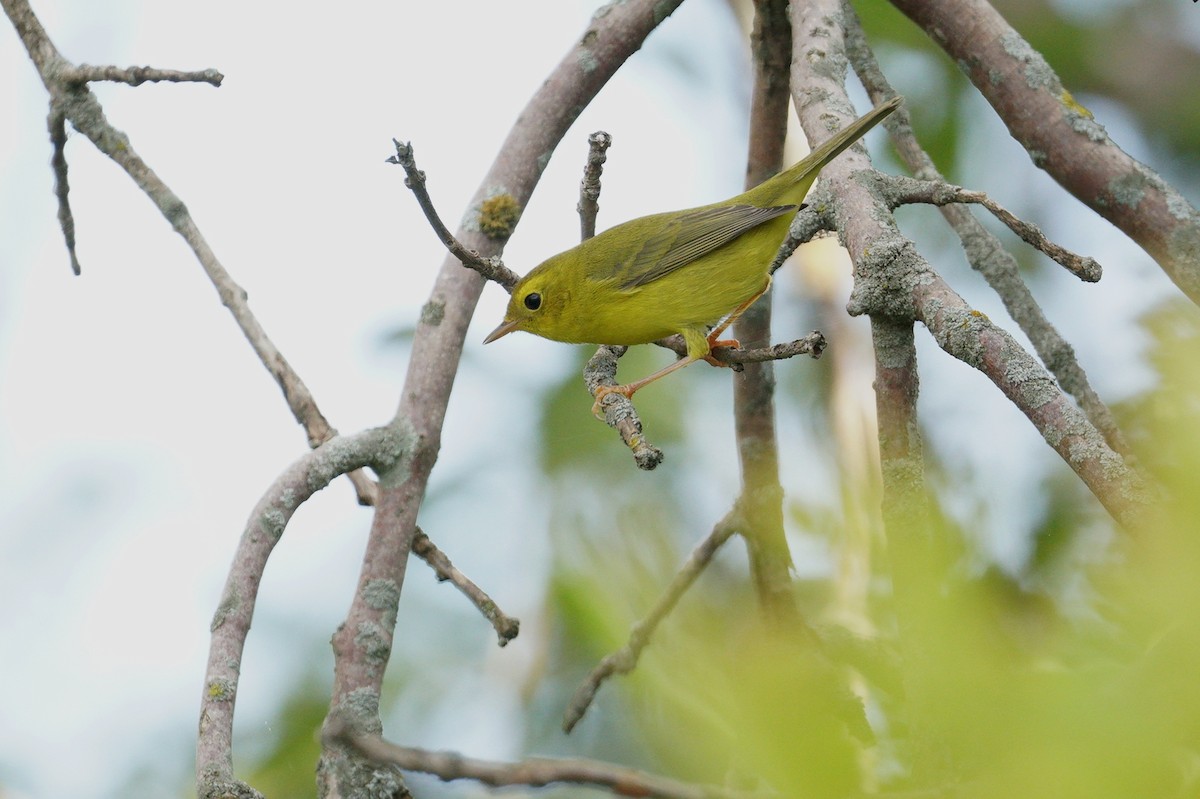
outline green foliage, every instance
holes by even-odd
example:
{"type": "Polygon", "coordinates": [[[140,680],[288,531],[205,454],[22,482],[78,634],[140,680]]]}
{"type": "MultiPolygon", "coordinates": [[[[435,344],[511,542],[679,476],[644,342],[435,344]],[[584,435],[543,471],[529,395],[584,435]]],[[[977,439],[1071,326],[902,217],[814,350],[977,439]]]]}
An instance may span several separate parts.
{"type": "MultiPolygon", "coordinates": [[[[831,573],[829,591],[806,593],[805,616],[817,625],[819,639],[762,625],[741,564],[728,569],[726,552],[664,621],[632,674],[609,681],[597,702],[622,716],[658,768],[686,780],[776,791],[781,796],[818,797],[911,792],[915,795],[990,797],[1184,797],[1200,792],[1200,693],[1193,687],[1200,668],[1200,493],[1194,489],[1200,463],[1200,320],[1194,307],[1166,307],[1145,321],[1155,340],[1152,357],[1163,377],[1156,388],[1126,411],[1134,419],[1143,461],[1167,487],[1158,515],[1137,540],[1118,530],[1113,538],[1087,498],[1067,485],[1054,492],[1027,570],[1018,577],[973,567],[961,531],[933,512],[925,551],[873,552],[878,574],[854,633],[824,620],[847,617],[831,573]],[[917,578],[898,595],[889,584],[894,569],[917,578]]],[[[638,537],[617,534],[580,549],[558,572],[552,604],[562,635],[560,653],[583,669],[622,644],[630,627],[650,609],[672,571],[666,530],[648,525],[638,537]]],[[[801,513],[832,527],[831,546],[849,531],[837,514],[801,513]]]]}
{"type": "Polygon", "coordinates": [[[320,754],[318,734],[329,707],[327,691],[310,680],[291,694],[283,707],[274,730],[274,739],[265,757],[256,765],[246,781],[268,797],[316,797],[316,767],[320,754]]]}

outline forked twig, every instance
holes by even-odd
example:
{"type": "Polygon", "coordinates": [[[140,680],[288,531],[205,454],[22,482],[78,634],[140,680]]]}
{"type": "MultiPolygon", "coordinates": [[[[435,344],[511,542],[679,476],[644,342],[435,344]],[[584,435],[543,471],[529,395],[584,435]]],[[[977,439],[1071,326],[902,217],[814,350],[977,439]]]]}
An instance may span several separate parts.
{"type": "Polygon", "coordinates": [[[935,180],[919,180],[903,176],[889,176],[883,177],[888,187],[886,194],[895,207],[902,204],[915,203],[926,203],[939,206],[961,203],[981,205],[1024,241],[1044,253],[1077,277],[1086,282],[1098,282],[1102,275],[1102,266],[1092,258],[1074,253],[1048,239],[1036,225],[1022,220],[982,192],[935,180]]]}
{"type": "Polygon", "coordinates": [[[507,268],[498,257],[484,257],[474,250],[463,245],[445,225],[438,214],[426,187],[426,175],[416,165],[412,145],[393,139],[397,154],[387,158],[386,162],[401,165],[406,173],[405,184],[413,193],[433,230],[451,254],[465,266],[477,272],[486,279],[495,282],[510,293],[519,279],[518,275],[507,268]]]}

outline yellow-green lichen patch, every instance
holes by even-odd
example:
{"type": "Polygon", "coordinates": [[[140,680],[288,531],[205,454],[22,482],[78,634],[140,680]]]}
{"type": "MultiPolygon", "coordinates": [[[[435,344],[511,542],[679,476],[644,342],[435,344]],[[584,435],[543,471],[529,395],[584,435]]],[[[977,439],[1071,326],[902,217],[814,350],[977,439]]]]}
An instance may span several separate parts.
{"type": "Polygon", "coordinates": [[[209,699],[220,701],[232,701],[236,694],[236,684],[231,680],[223,678],[218,678],[210,681],[207,686],[206,690],[206,694],[209,699]]]}
{"type": "Polygon", "coordinates": [[[480,231],[489,238],[501,240],[506,239],[511,235],[515,226],[521,215],[521,206],[511,194],[501,193],[487,199],[481,203],[478,220],[480,231]]]}

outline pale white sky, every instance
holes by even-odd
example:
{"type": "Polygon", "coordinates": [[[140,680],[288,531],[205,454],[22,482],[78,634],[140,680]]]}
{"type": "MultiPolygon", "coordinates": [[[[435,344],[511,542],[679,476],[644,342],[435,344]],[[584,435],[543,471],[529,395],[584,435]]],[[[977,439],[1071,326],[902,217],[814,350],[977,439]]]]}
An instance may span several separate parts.
{"type": "MultiPolygon", "coordinates": [[[[67,147],[82,277],[72,277],[56,220],[42,86],[6,20],[0,28],[0,213],[0,683],[7,687],[0,716],[0,787],[26,797],[106,796],[160,746],[186,753],[193,735],[210,618],[244,519],[273,477],[304,450],[304,436],[180,239],[120,170],[75,134],[67,147]]],[[[388,158],[393,137],[412,141],[434,198],[450,224],[458,218],[521,106],[582,30],[595,4],[579,1],[342,4],[334,14],[312,15],[283,3],[46,0],[34,6],[63,55],[77,62],[222,70],[225,85],[98,86],[108,118],[185,202],[229,272],[249,291],[251,306],[339,430],[351,432],[389,419],[403,381],[404,354],[381,344],[384,335],[415,320],[443,254],[388,158]]],[[[737,191],[743,174],[745,73],[728,9],[718,0],[693,0],[668,21],[576,124],[543,180],[505,257],[520,272],[577,238],[575,194],[588,132],[604,128],[616,137],[606,172],[601,227],[642,213],[703,203],[737,191]]],[[[451,407],[433,490],[454,490],[459,479],[490,495],[485,514],[444,501],[432,514],[454,532],[444,546],[468,574],[506,585],[507,611],[528,617],[541,601],[537,581],[502,579],[519,567],[510,542],[530,534],[531,517],[520,496],[535,467],[485,415],[489,391],[522,392],[570,357],[565,346],[516,335],[484,350],[478,343],[499,317],[505,295],[487,288],[451,407]]],[[[339,483],[300,511],[267,570],[238,705],[240,733],[269,732],[276,701],[314,652],[328,658],[327,640],[349,602],[369,517],[339,483]]],[[[1141,252],[1058,193],[1038,221],[1064,243],[1099,258],[1109,271],[1102,285],[1083,289],[1058,274],[1038,281],[1040,293],[1072,292],[1071,300],[1049,300],[1056,321],[1076,341],[1100,390],[1121,397],[1147,378],[1129,365],[1142,342],[1118,328],[1148,302],[1129,299],[1139,283],[1161,297],[1167,285],[1141,252]]],[[[991,468],[1000,504],[1039,477],[1026,463],[1037,433],[963,367],[925,355],[924,402],[930,413],[968,426],[990,412],[988,454],[950,436],[936,443],[968,470],[991,468]]],[[[971,141],[981,165],[1012,157],[1021,169],[979,169],[981,187],[1011,206],[1049,186],[1012,143],[997,144],[999,126],[989,118],[971,141]]],[[[476,708],[478,726],[430,722],[428,744],[489,756],[511,755],[494,728],[497,708],[476,708]]],[[[413,564],[405,601],[462,613],[461,603],[413,564]]],[[[1020,551],[1021,518],[993,510],[999,559],[1020,551]]],[[[505,680],[530,654],[515,646],[487,654],[487,679],[505,680]]],[[[997,320],[1004,313],[969,274],[962,291],[997,320]]],[[[1100,118],[1132,149],[1140,141],[1114,108],[1100,118]]],[[[736,490],[731,440],[722,442],[716,470],[736,490]]],[[[921,94],[919,67],[894,77],[900,91],[921,94]]],[[[722,513],[729,496],[699,498],[698,515],[722,513]]],[[[470,684],[447,692],[452,704],[483,693],[470,684]]],[[[491,631],[480,627],[478,647],[492,647],[491,631]]],[[[525,559],[546,547],[526,539],[525,559]]]]}

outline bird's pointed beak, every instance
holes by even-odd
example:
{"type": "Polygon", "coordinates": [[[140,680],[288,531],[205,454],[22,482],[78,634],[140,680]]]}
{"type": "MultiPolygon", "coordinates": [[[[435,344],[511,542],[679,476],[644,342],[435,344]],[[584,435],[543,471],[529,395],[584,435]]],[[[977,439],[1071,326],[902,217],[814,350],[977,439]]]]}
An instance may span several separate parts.
{"type": "Polygon", "coordinates": [[[484,345],[490,343],[518,329],[519,324],[519,320],[514,320],[510,321],[506,320],[494,329],[483,341],[484,345]]]}

